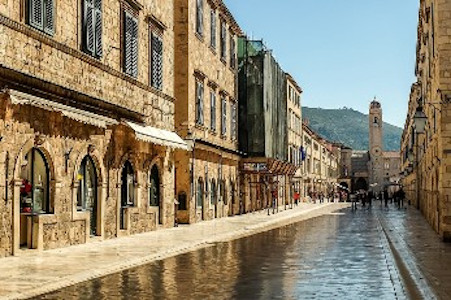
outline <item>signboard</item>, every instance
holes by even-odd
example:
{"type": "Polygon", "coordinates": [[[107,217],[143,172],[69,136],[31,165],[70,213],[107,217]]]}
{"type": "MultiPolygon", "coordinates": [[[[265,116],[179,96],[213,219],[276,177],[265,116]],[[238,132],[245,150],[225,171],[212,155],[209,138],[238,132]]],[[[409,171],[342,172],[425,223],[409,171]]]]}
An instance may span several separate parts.
{"type": "Polygon", "coordinates": [[[244,171],[259,172],[264,172],[268,171],[268,168],[266,163],[244,163],[243,168],[244,171]]]}

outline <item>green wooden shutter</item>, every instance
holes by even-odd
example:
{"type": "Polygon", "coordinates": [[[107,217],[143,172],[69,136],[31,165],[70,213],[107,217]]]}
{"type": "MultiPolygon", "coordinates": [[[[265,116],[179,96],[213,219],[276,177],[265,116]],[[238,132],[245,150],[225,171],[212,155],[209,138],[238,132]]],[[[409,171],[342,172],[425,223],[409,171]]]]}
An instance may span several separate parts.
{"type": "Polygon", "coordinates": [[[94,46],[94,27],[93,23],[94,19],[94,5],[93,0],[85,0],[84,3],[84,18],[83,22],[84,30],[84,42],[85,50],[90,54],[94,54],[95,49],[94,46]]]}
{"type": "Polygon", "coordinates": [[[138,23],[137,19],[127,12],[125,12],[125,16],[124,18],[125,22],[124,31],[125,29],[124,54],[124,65],[125,73],[136,78],[138,74],[138,23]]]}
{"type": "Polygon", "coordinates": [[[162,91],[163,83],[163,43],[162,38],[152,33],[151,44],[151,80],[152,86],[162,91]]]}
{"type": "Polygon", "coordinates": [[[38,29],[42,30],[44,22],[44,0],[29,0],[29,5],[28,9],[29,15],[29,24],[34,27],[38,29]]]}
{"type": "Polygon", "coordinates": [[[101,57],[103,53],[102,36],[102,0],[95,0],[95,6],[94,4],[95,12],[94,20],[95,44],[95,52],[96,56],[101,57]]]}
{"type": "Polygon", "coordinates": [[[54,32],[54,1],[52,0],[44,0],[44,25],[43,30],[48,34],[52,35],[54,32]]]}

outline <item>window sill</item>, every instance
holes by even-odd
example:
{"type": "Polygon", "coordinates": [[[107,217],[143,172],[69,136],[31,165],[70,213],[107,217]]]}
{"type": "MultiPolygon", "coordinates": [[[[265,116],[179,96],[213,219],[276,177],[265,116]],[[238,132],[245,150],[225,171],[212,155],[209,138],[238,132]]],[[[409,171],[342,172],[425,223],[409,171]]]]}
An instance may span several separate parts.
{"type": "Polygon", "coordinates": [[[200,41],[203,43],[204,41],[204,36],[201,34],[197,32],[195,32],[195,35],[198,39],[200,41]]]}
{"type": "Polygon", "coordinates": [[[226,58],[222,58],[222,56],[220,60],[226,67],[227,65],[227,63],[226,58]]]}
{"type": "Polygon", "coordinates": [[[205,131],[208,129],[206,128],[205,125],[197,123],[196,123],[194,127],[200,130],[205,131]]]}
{"type": "Polygon", "coordinates": [[[210,45],[209,47],[211,52],[216,56],[217,55],[217,51],[216,48],[210,45]]]}

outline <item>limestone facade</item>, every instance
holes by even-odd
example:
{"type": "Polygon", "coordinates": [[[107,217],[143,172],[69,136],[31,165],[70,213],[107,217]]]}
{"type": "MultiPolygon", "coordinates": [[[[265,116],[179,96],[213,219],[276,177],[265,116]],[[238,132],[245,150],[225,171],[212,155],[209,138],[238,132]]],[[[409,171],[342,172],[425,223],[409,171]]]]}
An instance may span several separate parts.
{"type": "Polygon", "coordinates": [[[17,254],[20,248],[50,249],[148,231],[174,225],[174,149],[159,141],[154,142],[144,141],[126,122],[131,122],[147,129],[151,126],[160,130],[174,131],[174,22],[174,1],[104,0],[95,9],[99,16],[96,35],[99,39],[96,55],[85,49],[84,1],[53,1],[53,10],[45,10],[47,22],[42,29],[38,20],[30,20],[28,1],[0,0],[0,7],[0,140],[0,257],[17,254]],[[156,72],[150,61],[153,46],[150,38],[155,30],[164,48],[158,73],[163,84],[156,86],[150,77],[156,72]],[[138,62],[130,62],[135,71],[130,73],[125,68],[129,46],[133,48],[132,55],[138,62]],[[136,28],[127,23],[126,15],[133,18],[136,28]],[[132,38],[126,37],[125,27],[132,29],[132,38]],[[92,174],[88,183],[85,168],[92,174]],[[31,185],[24,175],[32,177],[31,185]],[[89,206],[80,200],[87,198],[89,206]],[[35,205],[45,203],[46,208],[35,205]],[[131,167],[124,173],[125,165],[131,167]],[[132,41],[126,46],[124,40],[132,41]],[[23,99],[15,97],[18,92],[23,99]],[[125,197],[133,202],[123,201],[125,197]],[[28,174],[30,168],[35,170],[28,174]]]}
{"type": "Polygon", "coordinates": [[[450,170],[451,160],[451,145],[450,141],[451,127],[451,110],[448,104],[451,98],[451,53],[450,42],[451,20],[449,16],[451,12],[451,5],[450,1],[421,0],[419,12],[416,71],[417,82],[412,86],[409,102],[409,106],[403,134],[402,145],[404,177],[403,181],[410,201],[420,209],[430,224],[440,235],[446,241],[451,240],[451,207],[449,201],[451,193],[451,174],[450,170]],[[424,112],[427,119],[424,134],[415,129],[413,118],[417,109],[424,112]]]}
{"type": "Polygon", "coordinates": [[[318,199],[322,195],[328,197],[337,191],[337,183],[339,176],[339,169],[341,162],[341,147],[335,147],[333,143],[323,139],[308,126],[307,122],[303,122],[303,147],[305,150],[305,158],[303,166],[303,197],[310,199],[318,199]]]}
{"type": "Polygon", "coordinates": [[[240,209],[238,167],[240,156],[238,150],[238,132],[237,123],[238,113],[237,80],[237,36],[241,34],[241,30],[223,2],[219,0],[175,0],[176,9],[174,13],[175,24],[175,79],[177,104],[175,111],[175,127],[180,136],[191,145],[192,153],[188,154],[182,151],[176,151],[176,194],[180,203],[177,217],[180,223],[191,223],[238,213],[240,209]]]}
{"type": "Polygon", "coordinates": [[[301,168],[303,157],[302,130],[302,111],[301,98],[302,90],[293,77],[289,74],[287,74],[287,98],[288,116],[287,120],[288,138],[288,161],[298,167],[294,176],[290,179],[291,183],[291,196],[296,192],[302,195],[302,168],[301,168]]]}

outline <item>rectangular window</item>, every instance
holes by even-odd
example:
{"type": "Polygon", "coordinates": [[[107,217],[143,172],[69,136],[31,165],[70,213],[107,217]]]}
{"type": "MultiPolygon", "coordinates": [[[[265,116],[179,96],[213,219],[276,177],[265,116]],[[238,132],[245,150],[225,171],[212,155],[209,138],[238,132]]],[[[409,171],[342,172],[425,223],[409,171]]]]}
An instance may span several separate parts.
{"type": "Polygon", "coordinates": [[[163,41],[161,36],[151,32],[151,86],[161,91],[163,88],[163,41]]]}
{"type": "Polygon", "coordinates": [[[234,142],[237,138],[237,105],[234,101],[231,105],[231,137],[234,142]]]}
{"type": "Polygon", "coordinates": [[[227,101],[225,97],[222,98],[221,115],[221,133],[224,137],[226,135],[227,131],[226,125],[227,119],[227,101]]]}
{"type": "Polygon", "coordinates": [[[220,44],[221,48],[221,58],[225,63],[226,61],[227,50],[226,43],[226,34],[227,36],[226,29],[226,24],[222,19],[221,21],[221,34],[220,38],[221,38],[220,44]]]}
{"type": "Polygon", "coordinates": [[[216,38],[216,11],[213,9],[212,8],[210,14],[211,22],[211,26],[210,31],[211,29],[210,42],[210,46],[214,49],[216,49],[216,43],[217,45],[216,38]]]}
{"type": "Polygon", "coordinates": [[[83,11],[83,51],[95,57],[101,57],[102,55],[102,0],[84,0],[83,11]]]}
{"type": "Polygon", "coordinates": [[[204,102],[203,98],[204,92],[204,85],[201,81],[197,81],[196,86],[196,124],[203,125],[204,123],[204,102]]]}
{"type": "Polygon", "coordinates": [[[203,36],[203,0],[196,0],[196,32],[201,36],[203,36]]]}
{"type": "Polygon", "coordinates": [[[214,90],[211,90],[210,95],[210,129],[215,132],[216,130],[216,94],[214,90]]]}
{"type": "Polygon", "coordinates": [[[54,31],[54,0],[28,0],[28,21],[29,25],[33,27],[50,35],[53,35],[54,31]]]}
{"type": "Polygon", "coordinates": [[[136,78],[138,75],[138,22],[137,18],[132,15],[128,12],[124,10],[124,34],[123,32],[124,40],[124,52],[123,50],[124,58],[124,71],[126,74],[136,78]]]}
{"type": "Polygon", "coordinates": [[[230,67],[233,69],[235,69],[236,63],[236,59],[235,42],[235,38],[232,34],[230,37],[230,67]]]}

